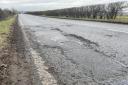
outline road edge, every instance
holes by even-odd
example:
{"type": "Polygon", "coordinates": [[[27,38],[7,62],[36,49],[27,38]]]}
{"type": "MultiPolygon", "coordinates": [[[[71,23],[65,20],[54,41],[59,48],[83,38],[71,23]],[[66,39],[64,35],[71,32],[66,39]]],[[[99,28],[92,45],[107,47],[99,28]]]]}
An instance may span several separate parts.
{"type": "Polygon", "coordinates": [[[18,17],[20,16],[17,16],[18,29],[20,33],[21,31],[22,36],[21,34],[23,41],[24,46],[24,50],[23,52],[28,62],[31,66],[32,76],[33,85],[57,85],[57,82],[53,76],[47,71],[48,67],[46,66],[45,65],[45,61],[42,60],[42,59],[38,54],[32,47],[29,39],[24,29],[25,27],[20,25],[21,23],[20,21],[19,23],[18,17]]]}

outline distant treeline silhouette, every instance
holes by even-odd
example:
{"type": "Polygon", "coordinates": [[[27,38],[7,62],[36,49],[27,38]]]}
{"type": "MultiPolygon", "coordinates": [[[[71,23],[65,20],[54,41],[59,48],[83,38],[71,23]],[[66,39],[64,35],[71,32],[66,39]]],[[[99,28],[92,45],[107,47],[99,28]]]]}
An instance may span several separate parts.
{"type": "Polygon", "coordinates": [[[43,11],[33,12],[27,12],[27,13],[36,15],[40,15],[53,16],[69,17],[76,18],[87,18],[91,19],[89,18],[94,19],[115,19],[117,16],[122,14],[122,10],[126,7],[128,6],[126,1],[121,1],[119,2],[115,2],[107,4],[103,4],[93,5],[87,6],[77,7],[69,8],[54,10],[43,11]]]}
{"type": "Polygon", "coordinates": [[[10,16],[12,16],[17,13],[16,12],[15,10],[4,9],[0,9],[0,20],[4,19],[10,16]]]}

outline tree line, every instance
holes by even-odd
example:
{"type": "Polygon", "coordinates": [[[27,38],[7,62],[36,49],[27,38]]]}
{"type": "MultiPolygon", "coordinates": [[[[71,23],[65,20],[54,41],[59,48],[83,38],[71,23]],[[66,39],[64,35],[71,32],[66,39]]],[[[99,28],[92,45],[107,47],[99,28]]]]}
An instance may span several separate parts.
{"type": "Polygon", "coordinates": [[[87,6],[77,7],[69,8],[54,10],[35,12],[28,12],[29,14],[42,15],[42,14],[48,16],[61,16],[65,17],[80,18],[84,18],[99,19],[115,19],[118,15],[122,13],[123,8],[127,7],[126,3],[128,2],[125,1],[119,1],[121,2],[116,2],[107,4],[103,4],[93,5],[87,6]]]}
{"type": "Polygon", "coordinates": [[[16,14],[16,10],[12,9],[14,10],[4,9],[0,9],[0,20],[4,19],[10,16],[14,16],[12,15],[16,14]]]}

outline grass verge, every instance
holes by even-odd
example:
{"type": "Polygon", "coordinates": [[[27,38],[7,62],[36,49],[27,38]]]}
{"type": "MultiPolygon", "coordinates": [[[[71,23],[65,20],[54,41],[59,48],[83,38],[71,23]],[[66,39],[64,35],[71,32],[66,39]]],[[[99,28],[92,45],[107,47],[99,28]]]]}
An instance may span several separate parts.
{"type": "Polygon", "coordinates": [[[59,17],[53,16],[48,16],[46,17],[54,18],[65,19],[78,20],[86,21],[90,21],[103,22],[110,23],[123,24],[128,24],[128,16],[118,16],[115,20],[113,19],[96,19],[82,18],[75,18],[69,17],[65,17],[57,16],[59,17]]]}
{"type": "Polygon", "coordinates": [[[14,18],[10,17],[12,18],[5,19],[7,20],[0,21],[0,39],[1,37],[0,42],[1,40],[0,44],[1,48],[0,46],[0,85],[33,85],[32,83],[31,72],[32,74],[30,67],[31,67],[27,60],[26,59],[24,51],[24,46],[23,42],[24,43],[22,39],[22,34],[20,30],[19,31],[20,27],[18,25],[18,17],[14,18]],[[24,52],[20,52],[20,50],[22,51],[24,52]]]}
{"type": "Polygon", "coordinates": [[[10,29],[11,26],[14,22],[15,18],[13,17],[9,18],[8,18],[4,20],[0,21],[0,48],[5,47],[3,46],[7,45],[7,37],[9,37],[10,29]]]}

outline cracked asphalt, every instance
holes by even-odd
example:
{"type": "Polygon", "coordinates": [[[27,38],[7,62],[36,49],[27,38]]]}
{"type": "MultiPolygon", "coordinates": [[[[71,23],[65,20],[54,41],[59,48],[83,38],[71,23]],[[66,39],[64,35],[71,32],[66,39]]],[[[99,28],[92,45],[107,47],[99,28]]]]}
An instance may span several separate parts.
{"type": "Polygon", "coordinates": [[[48,68],[47,71],[56,79],[58,83],[56,84],[61,85],[128,85],[128,25],[115,24],[109,23],[94,22],[88,21],[71,20],[63,19],[59,19],[29,15],[25,14],[20,14],[18,18],[20,26],[22,27],[30,41],[32,47],[40,56],[40,57],[45,64],[48,68]]]}

